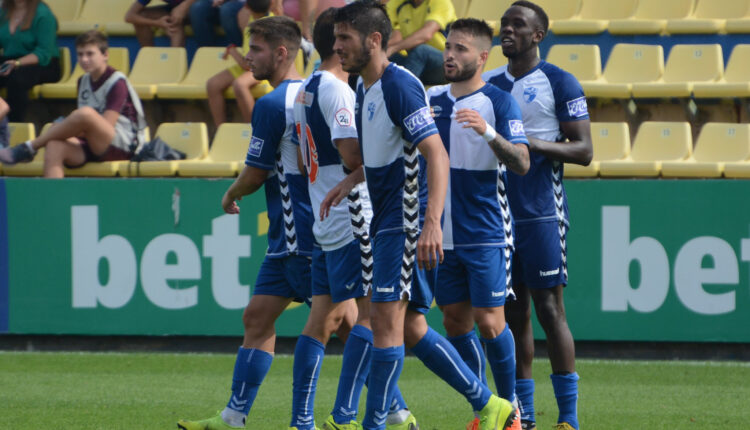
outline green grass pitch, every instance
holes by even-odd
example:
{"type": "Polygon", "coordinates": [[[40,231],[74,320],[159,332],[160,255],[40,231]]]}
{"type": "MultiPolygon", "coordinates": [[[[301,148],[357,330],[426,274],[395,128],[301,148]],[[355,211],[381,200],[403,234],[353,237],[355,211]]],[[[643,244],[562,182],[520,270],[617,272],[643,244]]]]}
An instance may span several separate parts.
{"type": "MultiPolygon", "coordinates": [[[[234,358],[231,354],[91,353],[30,353],[0,352],[0,429],[175,429],[177,418],[204,418],[212,415],[227,403],[234,358]]],[[[582,429],[749,429],[750,422],[750,363],[714,362],[579,360],[580,388],[579,413],[582,429]]],[[[468,403],[414,358],[408,357],[399,384],[423,430],[462,430],[472,416],[468,403]]],[[[248,421],[247,429],[284,429],[288,428],[291,406],[292,356],[277,356],[261,389],[248,421]]],[[[557,409],[548,376],[549,364],[542,359],[535,361],[536,407],[539,429],[551,429],[557,418],[557,409]]],[[[334,400],[341,356],[328,356],[323,364],[316,402],[316,419],[319,424],[327,417],[334,400]]]]}

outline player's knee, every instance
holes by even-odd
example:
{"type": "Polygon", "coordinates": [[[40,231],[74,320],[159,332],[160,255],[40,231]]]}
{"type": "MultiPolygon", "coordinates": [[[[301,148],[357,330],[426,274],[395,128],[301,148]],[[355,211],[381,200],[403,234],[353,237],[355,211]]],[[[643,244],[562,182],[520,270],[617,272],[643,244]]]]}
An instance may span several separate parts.
{"type": "Polygon", "coordinates": [[[468,315],[464,315],[461,313],[453,312],[449,310],[451,308],[445,308],[443,315],[443,322],[447,335],[451,337],[462,335],[474,329],[474,322],[468,315]]]}
{"type": "Polygon", "coordinates": [[[206,83],[206,91],[211,94],[221,93],[225,88],[222,88],[223,85],[221,83],[219,78],[218,80],[216,76],[209,78],[206,83]]]}
{"type": "Polygon", "coordinates": [[[245,310],[242,317],[245,333],[251,336],[261,336],[269,331],[273,331],[273,325],[275,321],[269,319],[261,312],[255,312],[248,306],[245,310]]]}
{"type": "Polygon", "coordinates": [[[493,339],[499,335],[505,328],[505,320],[503,312],[498,312],[497,309],[503,309],[501,308],[476,308],[474,311],[474,319],[481,336],[486,339],[493,339]]]}
{"type": "Polygon", "coordinates": [[[528,303],[516,302],[511,303],[507,303],[505,307],[505,312],[506,320],[512,325],[523,324],[531,318],[531,309],[528,303]]]}
{"type": "Polygon", "coordinates": [[[536,314],[540,324],[545,330],[564,322],[565,318],[564,310],[559,307],[556,301],[552,300],[546,300],[536,306],[536,314]]]}

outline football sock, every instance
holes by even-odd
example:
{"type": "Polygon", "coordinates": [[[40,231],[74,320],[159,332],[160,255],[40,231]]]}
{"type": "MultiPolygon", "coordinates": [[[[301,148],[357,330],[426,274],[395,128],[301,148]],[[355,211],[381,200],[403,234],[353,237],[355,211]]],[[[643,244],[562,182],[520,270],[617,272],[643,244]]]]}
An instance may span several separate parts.
{"type": "Polygon", "coordinates": [[[514,401],[516,385],[516,373],[515,350],[514,338],[507,324],[503,330],[495,339],[481,339],[486,347],[486,352],[488,361],[495,380],[497,391],[499,396],[511,402],[514,401]]]}
{"type": "Polygon", "coordinates": [[[578,430],[579,426],[577,419],[578,379],[579,380],[578,374],[574,372],[569,374],[554,374],[550,375],[555,395],[558,405],[559,412],[558,423],[566,422],[578,430]]]}
{"type": "Polygon", "coordinates": [[[347,424],[352,420],[356,420],[361,393],[370,371],[370,365],[372,350],[373,335],[371,330],[361,325],[355,325],[352,329],[344,347],[343,360],[338,386],[337,396],[333,407],[332,414],[335,422],[339,424],[347,424]]]}
{"type": "Polygon", "coordinates": [[[322,362],[324,357],[325,345],[316,339],[305,335],[299,335],[295,348],[293,370],[293,390],[291,427],[295,427],[299,430],[314,430],[314,401],[316,388],[322,362]]]}
{"type": "Polygon", "coordinates": [[[267,352],[253,348],[248,349],[240,347],[236,359],[232,384],[232,395],[225,409],[222,413],[222,417],[228,425],[237,426],[244,426],[244,418],[249,412],[262,382],[269,370],[273,359],[273,355],[267,352]],[[242,415],[242,422],[237,423],[238,414],[231,411],[237,412],[242,415]]]}
{"type": "Polygon", "coordinates": [[[534,397],[535,383],[533,379],[517,379],[516,384],[516,395],[519,402],[519,407],[521,414],[521,419],[524,421],[530,421],[535,422],[534,397]]]}
{"type": "MultiPolygon", "coordinates": [[[[408,410],[408,408],[398,386],[395,386],[393,394],[391,404],[389,410],[389,414],[397,414],[399,411],[408,410]]],[[[408,413],[404,418],[405,420],[408,416],[408,413]]]]}
{"type": "Polygon", "coordinates": [[[463,335],[454,337],[448,337],[449,342],[453,345],[460,356],[467,365],[479,378],[483,384],[487,385],[486,372],[485,365],[486,361],[484,351],[476,332],[473,330],[463,335]]]}
{"type": "Polygon", "coordinates": [[[367,397],[367,410],[362,425],[365,430],[380,430],[384,429],[391,399],[403,366],[404,354],[404,345],[394,347],[382,348],[373,347],[370,374],[367,397]]]}
{"type": "Polygon", "coordinates": [[[423,338],[412,348],[412,352],[432,371],[465,397],[471,404],[474,411],[481,411],[489,400],[492,393],[485,384],[481,383],[478,376],[471,371],[461,358],[454,347],[443,337],[429,327],[423,338]]]}

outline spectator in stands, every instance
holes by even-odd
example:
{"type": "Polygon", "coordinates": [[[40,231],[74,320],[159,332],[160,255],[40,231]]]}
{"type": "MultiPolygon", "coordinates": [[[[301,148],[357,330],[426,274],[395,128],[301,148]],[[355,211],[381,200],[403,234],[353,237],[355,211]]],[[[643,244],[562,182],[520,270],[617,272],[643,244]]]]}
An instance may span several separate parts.
{"type": "Polygon", "coordinates": [[[227,42],[236,45],[240,45],[243,39],[242,30],[243,26],[239,26],[237,20],[238,13],[245,3],[245,0],[198,0],[190,7],[190,20],[196,42],[200,46],[217,46],[218,42],[215,32],[215,26],[220,25],[223,29],[226,35],[227,42]]]}
{"type": "Polygon", "coordinates": [[[444,32],[452,21],[456,20],[456,14],[451,0],[390,0],[386,6],[394,30],[388,45],[387,53],[392,61],[406,68],[428,85],[441,84],[446,82],[443,73],[443,59],[442,52],[445,46],[445,37],[444,32]]]}
{"type": "Polygon", "coordinates": [[[76,168],[92,161],[128,160],[139,151],[144,141],[145,118],[140,100],[125,76],[107,64],[108,41],[105,35],[93,29],[77,37],[75,42],[78,61],[85,73],[78,81],[78,108],[66,118],[50,127],[48,131],[34,139],[10,148],[0,149],[0,162],[7,164],[31,161],[40,148],[46,147],[44,162],[44,177],[64,177],[63,167],[76,168]]]}
{"type": "MultiPolygon", "coordinates": [[[[255,100],[273,90],[267,80],[258,81],[253,75],[244,57],[249,50],[249,33],[245,32],[241,53],[233,45],[229,45],[225,55],[229,55],[238,63],[231,67],[211,77],[207,82],[206,87],[209,106],[216,127],[226,121],[224,91],[232,85],[243,122],[250,123],[255,100]]],[[[252,11],[247,25],[254,20],[273,15],[269,12],[271,0],[246,0],[246,6],[252,11]]]]}
{"type": "Polygon", "coordinates": [[[23,121],[28,102],[28,91],[36,84],[59,81],[61,73],[56,35],[57,21],[48,6],[39,0],[4,0],[0,9],[0,48],[2,52],[0,59],[0,88],[7,88],[7,101],[11,108],[9,119],[15,122],[23,121]]]}
{"type": "Polygon", "coordinates": [[[154,46],[154,28],[162,28],[169,38],[172,47],[185,46],[185,27],[190,9],[195,0],[165,0],[166,5],[162,5],[147,7],[153,0],[135,0],[125,15],[125,21],[132,24],[135,29],[136,37],[141,46],[154,46]]]}
{"type": "Polygon", "coordinates": [[[8,120],[7,116],[10,110],[8,105],[4,99],[0,98],[0,148],[4,148],[9,146],[9,141],[10,137],[9,133],[8,120]]]}

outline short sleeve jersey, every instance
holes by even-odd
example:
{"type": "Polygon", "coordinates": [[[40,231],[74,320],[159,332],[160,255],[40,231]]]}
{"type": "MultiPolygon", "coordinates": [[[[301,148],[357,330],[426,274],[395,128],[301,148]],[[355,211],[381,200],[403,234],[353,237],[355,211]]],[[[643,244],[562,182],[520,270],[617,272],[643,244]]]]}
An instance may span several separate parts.
{"type": "Polygon", "coordinates": [[[386,5],[386,9],[389,17],[395,30],[399,30],[404,38],[405,38],[422,28],[427,21],[436,21],[440,26],[441,31],[436,32],[427,44],[434,47],[440,51],[444,51],[446,38],[442,31],[446,30],[449,24],[457,19],[453,3],[449,0],[426,0],[418,6],[414,6],[412,0],[390,0],[386,5]]]}
{"type": "Polygon", "coordinates": [[[267,257],[279,258],[294,254],[308,256],[312,254],[312,226],[313,220],[307,186],[307,181],[298,169],[296,135],[293,114],[294,100],[302,82],[297,80],[286,80],[271,92],[257,101],[252,117],[252,135],[247,154],[245,164],[262,169],[271,171],[264,184],[269,222],[267,257]]]}
{"type": "Polygon", "coordinates": [[[421,158],[418,154],[417,145],[430,136],[438,133],[427,103],[425,91],[420,81],[406,69],[391,63],[386,68],[381,78],[370,87],[365,89],[361,77],[358,83],[355,110],[356,124],[362,151],[368,188],[373,210],[373,217],[371,225],[371,238],[382,232],[393,231],[418,232],[426,205],[427,197],[426,177],[420,168],[421,158]]]}
{"type": "MultiPolygon", "coordinates": [[[[520,106],[526,135],[546,141],[561,142],[565,139],[559,123],[589,119],[586,99],[581,86],[573,75],[545,61],[541,62],[524,76],[515,78],[507,72],[507,65],[483,74],[483,79],[510,93],[520,106]]],[[[567,200],[563,185],[563,163],[549,158],[539,153],[530,152],[530,169],[525,176],[520,176],[508,171],[508,195],[515,223],[519,224],[552,221],[568,223],[568,213],[567,200]]]]}
{"type": "Polygon", "coordinates": [[[465,108],[476,110],[497,133],[511,143],[528,144],[524,131],[520,110],[514,99],[507,93],[489,84],[485,84],[481,89],[456,99],[450,92],[450,85],[431,87],[427,94],[441,138],[450,158],[450,178],[443,219],[443,241],[445,249],[482,246],[493,247],[512,246],[511,217],[506,193],[505,166],[501,164],[486,141],[471,128],[465,128],[455,121],[455,112],[465,108]]]}
{"type": "MultiPolygon", "coordinates": [[[[295,120],[301,152],[307,173],[309,191],[313,214],[319,214],[321,203],[329,191],[346,177],[339,153],[334,141],[338,139],[357,138],[357,133],[354,118],[355,95],[347,83],[343,82],[327,71],[316,71],[305,81],[296,98],[294,109],[295,120]]],[[[322,220],[314,216],[313,234],[318,244],[326,251],[337,249],[351,242],[355,237],[347,199],[344,199],[340,204],[331,208],[329,216],[322,220]]]]}

